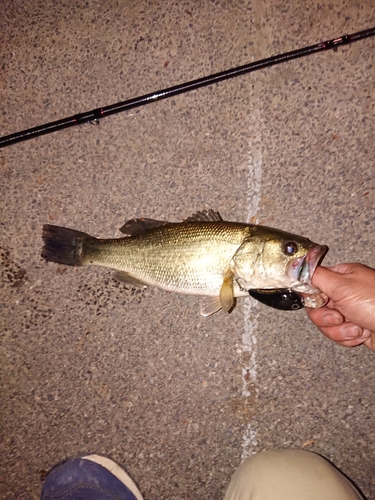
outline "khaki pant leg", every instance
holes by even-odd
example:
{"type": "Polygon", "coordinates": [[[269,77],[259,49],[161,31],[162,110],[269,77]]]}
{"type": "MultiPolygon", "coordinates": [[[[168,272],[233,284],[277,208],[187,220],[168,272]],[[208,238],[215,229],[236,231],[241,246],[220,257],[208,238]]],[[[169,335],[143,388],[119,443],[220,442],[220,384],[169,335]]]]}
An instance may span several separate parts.
{"type": "Polygon", "coordinates": [[[302,450],[271,450],[256,454],[243,462],[237,469],[232,477],[224,500],[364,500],[361,495],[348,479],[325,459],[314,453],[302,450]]]}

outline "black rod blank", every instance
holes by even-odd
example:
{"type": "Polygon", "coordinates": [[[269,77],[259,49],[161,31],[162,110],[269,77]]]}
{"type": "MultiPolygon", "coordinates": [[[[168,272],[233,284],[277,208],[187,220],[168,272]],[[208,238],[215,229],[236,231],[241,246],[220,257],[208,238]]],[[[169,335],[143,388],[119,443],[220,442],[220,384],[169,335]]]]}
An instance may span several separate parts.
{"type": "Polygon", "coordinates": [[[122,112],[153,102],[174,96],[228,79],[295,59],[322,51],[332,49],[337,49],[339,46],[370,37],[375,35],[375,27],[348,35],[344,35],[340,37],[303,48],[277,55],[224,71],[151,93],[114,104],[75,115],[9,135],[0,137],[0,148],[19,142],[77,125],[89,122],[98,123],[100,119],[110,115],[122,112]]]}

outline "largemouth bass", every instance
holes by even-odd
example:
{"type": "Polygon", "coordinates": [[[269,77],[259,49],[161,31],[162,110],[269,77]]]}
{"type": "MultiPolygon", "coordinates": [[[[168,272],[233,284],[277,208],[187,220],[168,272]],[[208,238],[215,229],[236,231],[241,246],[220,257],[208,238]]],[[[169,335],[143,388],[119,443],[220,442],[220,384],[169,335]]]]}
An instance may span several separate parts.
{"type": "Polygon", "coordinates": [[[328,249],[323,245],[318,245],[303,237],[264,226],[224,221],[217,212],[210,210],[197,213],[180,223],[175,223],[150,219],[131,219],[120,229],[126,237],[115,239],[99,239],[75,230],[46,224],[43,228],[44,245],[41,256],[48,261],[74,266],[96,265],[116,270],[115,278],[132,286],[154,285],[171,292],[204,296],[201,307],[201,315],[208,316],[222,309],[228,313],[232,310],[238,297],[247,296],[250,289],[267,289],[286,288],[297,291],[310,298],[309,307],[319,307],[325,303],[325,297],[311,285],[311,278],[316,268],[328,249]]]}

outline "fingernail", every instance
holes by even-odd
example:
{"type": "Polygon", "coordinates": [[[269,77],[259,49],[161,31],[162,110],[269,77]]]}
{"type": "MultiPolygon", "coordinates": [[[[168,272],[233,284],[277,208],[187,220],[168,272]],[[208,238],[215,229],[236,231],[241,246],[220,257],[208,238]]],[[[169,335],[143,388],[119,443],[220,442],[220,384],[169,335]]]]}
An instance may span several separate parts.
{"type": "Polygon", "coordinates": [[[349,326],[344,326],[344,335],[346,340],[349,340],[357,338],[361,336],[362,334],[362,329],[356,325],[347,325],[349,326]]]}
{"type": "Polygon", "coordinates": [[[328,313],[325,315],[324,315],[323,319],[325,326],[333,326],[341,324],[343,321],[343,319],[341,315],[331,312],[333,313],[328,313]]]}

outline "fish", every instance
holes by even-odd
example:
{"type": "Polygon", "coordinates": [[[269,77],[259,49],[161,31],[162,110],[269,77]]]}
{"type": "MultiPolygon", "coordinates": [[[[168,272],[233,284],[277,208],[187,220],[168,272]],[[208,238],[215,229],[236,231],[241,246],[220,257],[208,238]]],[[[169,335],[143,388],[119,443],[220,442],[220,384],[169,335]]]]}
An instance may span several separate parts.
{"type": "Polygon", "coordinates": [[[42,236],[44,245],[40,256],[47,261],[70,266],[101,266],[115,270],[114,278],[128,285],[137,287],[156,286],[166,291],[202,297],[200,312],[206,318],[220,310],[231,312],[235,307],[237,298],[247,296],[252,289],[274,289],[285,288],[299,292],[305,297],[313,297],[309,307],[319,307],[326,302],[324,294],[311,285],[311,281],[314,271],[328,250],[327,246],[317,244],[304,237],[262,225],[225,221],[215,210],[202,210],[181,222],[172,222],[143,218],[130,219],[120,229],[124,237],[111,239],[101,239],[73,229],[47,224],[43,226],[42,236]]]}

